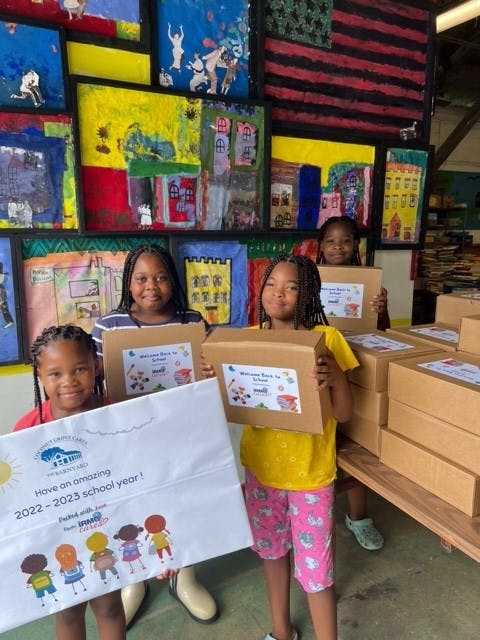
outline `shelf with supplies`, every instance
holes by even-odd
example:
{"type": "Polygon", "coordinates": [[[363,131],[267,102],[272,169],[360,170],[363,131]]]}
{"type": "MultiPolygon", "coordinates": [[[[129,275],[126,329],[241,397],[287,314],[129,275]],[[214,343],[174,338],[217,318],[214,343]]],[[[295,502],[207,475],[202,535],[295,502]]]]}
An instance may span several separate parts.
{"type": "Polygon", "coordinates": [[[467,246],[473,244],[473,235],[466,230],[466,217],[467,205],[463,203],[445,207],[429,207],[427,222],[427,228],[424,243],[426,248],[439,245],[452,245],[467,246]]]}

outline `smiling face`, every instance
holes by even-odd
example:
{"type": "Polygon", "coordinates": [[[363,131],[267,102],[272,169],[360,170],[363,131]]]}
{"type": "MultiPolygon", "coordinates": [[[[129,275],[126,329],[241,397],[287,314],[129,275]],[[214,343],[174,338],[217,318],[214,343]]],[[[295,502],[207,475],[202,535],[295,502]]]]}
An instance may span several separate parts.
{"type": "Polygon", "coordinates": [[[72,340],[58,340],[49,342],[42,347],[37,359],[37,374],[46,394],[51,399],[53,419],[57,419],[83,412],[93,407],[93,394],[95,386],[95,379],[98,372],[98,363],[91,352],[83,343],[72,340]]]}
{"type": "Polygon", "coordinates": [[[158,255],[143,253],[138,257],[133,270],[130,283],[130,293],[133,300],[131,307],[132,314],[139,320],[154,324],[163,322],[169,319],[173,314],[174,306],[171,300],[172,296],[172,284],[168,270],[158,255]]]}
{"type": "Polygon", "coordinates": [[[297,277],[297,272],[295,264],[284,262],[280,262],[275,266],[265,284],[262,292],[261,299],[264,310],[271,320],[271,327],[274,329],[289,329],[294,328],[295,309],[297,304],[299,287],[297,277]]]}
{"type": "Polygon", "coordinates": [[[326,229],[324,237],[320,245],[321,251],[325,259],[325,263],[331,265],[351,265],[354,252],[358,246],[358,242],[354,237],[352,232],[348,226],[342,223],[333,223],[326,229]]]}

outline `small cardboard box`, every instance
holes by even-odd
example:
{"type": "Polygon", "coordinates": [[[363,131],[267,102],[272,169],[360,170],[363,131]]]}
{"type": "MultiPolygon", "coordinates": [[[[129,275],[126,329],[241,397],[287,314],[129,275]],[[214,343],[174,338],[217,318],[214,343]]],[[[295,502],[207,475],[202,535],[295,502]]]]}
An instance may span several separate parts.
{"type": "Polygon", "coordinates": [[[381,427],[374,421],[368,420],[354,413],[351,419],[347,422],[338,424],[338,429],[352,440],[378,457],[380,452],[380,437],[381,427]]]}
{"type": "Polygon", "coordinates": [[[199,323],[175,324],[155,327],[127,328],[104,332],[102,338],[103,344],[105,383],[108,397],[115,401],[120,401],[178,386],[201,379],[201,346],[206,334],[204,322],[199,323]]]}
{"type": "Polygon", "coordinates": [[[402,339],[408,336],[432,346],[447,351],[455,351],[458,344],[459,335],[458,328],[454,325],[449,325],[441,323],[432,323],[434,324],[415,325],[390,328],[385,331],[395,339],[402,339]]]}
{"type": "Polygon", "coordinates": [[[480,355],[480,315],[475,315],[473,316],[466,316],[461,319],[460,330],[459,335],[458,350],[475,355],[480,355]]]}
{"type": "Polygon", "coordinates": [[[388,412],[388,395],[387,391],[379,392],[364,388],[352,383],[350,386],[354,397],[354,413],[363,418],[382,426],[387,424],[388,412]]]}
{"type": "Polygon", "coordinates": [[[453,325],[459,328],[462,317],[480,314],[480,291],[475,290],[458,292],[448,294],[443,294],[438,296],[436,302],[435,322],[453,325]]]}
{"type": "Polygon", "coordinates": [[[374,267],[344,266],[335,265],[319,265],[318,267],[322,283],[320,297],[330,324],[340,330],[357,332],[377,329],[378,314],[370,309],[370,303],[374,296],[379,294],[381,289],[382,269],[374,267]]]}
{"type": "Polygon", "coordinates": [[[405,404],[475,434],[480,436],[480,357],[458,352],[454,354],[437,353],[391,362],[389,366],[389,398],[405,404]]]}
{"type": "Polygon", "coordinates": [[[364,388],[379,392],[386,391],[388,386],[388,363],[393,360],[407,358],[422,354],[436,351],[440,352],[438,348],[430,347],[424,343],[409,337],[399,340],[391,337],[380,331],[374,331],[367,333],[353,334],[345,336],[361,366],[348,373],[350,381],[364,388]]]}
{"type": "Polygon", "coordinates": [[[409,406],[390,399],[388,411],[388,424],[387,428],[430,450],[434,453],[440,455],[453,462],[478,473],[480,469],[480,436],[471,433],[409,406]]]}
{"type": "Polygon", "coordinates": [[[219,380],[227,420],[236,423],[313,433],[322,433],[324,424],[332,414],[329,389],[317,391],[311,374],[318,358],[325,350],[323,333],[310,331],[280,331],[218,328],[209,335],[202,346],[205,360],[213,365],[219,380]]]}
{"type": "Polygon", "coordinates": [[[480,514],[480,479],[478,475],[461,466],[447,460],[389,430],[382,430],[380,461],[404,476],[461,511],[472,517],[480,514]]]}

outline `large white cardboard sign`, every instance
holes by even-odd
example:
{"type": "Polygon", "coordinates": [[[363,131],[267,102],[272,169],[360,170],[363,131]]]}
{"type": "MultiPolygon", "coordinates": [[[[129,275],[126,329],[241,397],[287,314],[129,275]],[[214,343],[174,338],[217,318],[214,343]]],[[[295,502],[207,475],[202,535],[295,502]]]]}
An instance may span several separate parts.
{"type": "Polygon", "coordinates": [[[212,379],[141,397],[0,437],[0,573],[4,585],[0,610],[0,632],[4,631],[129,584],[155,576],[170,568],[185,566],[249,546],[252,540],[217,380],[212,379]]]}

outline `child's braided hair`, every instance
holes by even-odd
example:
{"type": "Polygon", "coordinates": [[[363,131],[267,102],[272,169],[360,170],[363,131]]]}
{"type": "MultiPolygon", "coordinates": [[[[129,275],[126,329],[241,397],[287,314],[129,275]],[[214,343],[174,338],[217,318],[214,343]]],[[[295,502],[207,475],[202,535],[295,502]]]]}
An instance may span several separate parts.
{"type": "Polygon", "coordinates": [[[116,311],[126,313],[130,313],[131,308],[133,301],[130,291],[131,280],[133,271],[138,258],[143,254],[153,255],[158,257],[166,269],[172,288],[172,296],[171,300],[176,310],[181,311],[187,307],[186,296],[182,286],[172,257],[169,251],[161,246],[150,244],[144,244],[130,251],[125,259],[122,282],[122,292],[121,299],[116,311]]]}
{"type": "Polygon", "coordinates": [[[318,269],[314,262],[310,259],[304,256],[298,255],[282,255],[272,260],[266,270],[262,279],[259,296],[259,323],[261,327],[265,324],[271,329],[271,319],[267,314],[262,304],[262,296],[265,285],[269,278],[274,268],[281,262],[289,263],[295,265],[298,284],[298,296],[295,308],[294,324],[294,328],[298,329],[303,326],[309,329],[317,325],[329,325],[328,321],[323,309],[320,298],[321,281],[318,269]]]}
{"type": "MultiPolygon", "coordinates": [[[[72,340],[83,345],[93,356],[96,361],[97,357],[97,351],[95,343],[91,335],[78,326],[69,324],[58,326],[52,326],[45,328],[32,344],[31,349],[34,383],[34,401],[39,413],[40,423],[43,423],[42,404],[42,398],[38,374],[39,360],[43,348],[53,341],[59,341],[72,340]]],[[[101,375],[97,375],[95,381],[94,394],[103,395],[103,383],[101,375]]]]}
{"type": "Polygon", "coordinates": [[[352,218],[348,216],[334,216],[329,218],[324,222],[319,231],[319,246],[317,260],[317,264],[325,264],[325,258],[321,250],[321,244],[325,237],[326,233],[330,226],[337,224],[344,225],[352,235],[355,242],[355,248],[352,257],[351,264],[357,266],[361,266],[361,259],[359,251],[360,235],[356,221],[352,218]]]}

